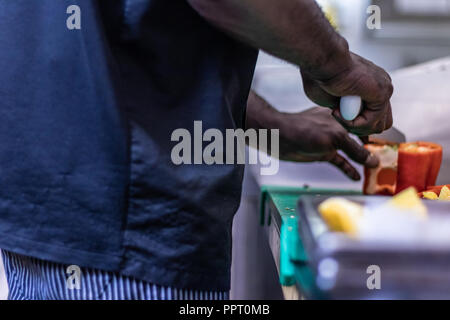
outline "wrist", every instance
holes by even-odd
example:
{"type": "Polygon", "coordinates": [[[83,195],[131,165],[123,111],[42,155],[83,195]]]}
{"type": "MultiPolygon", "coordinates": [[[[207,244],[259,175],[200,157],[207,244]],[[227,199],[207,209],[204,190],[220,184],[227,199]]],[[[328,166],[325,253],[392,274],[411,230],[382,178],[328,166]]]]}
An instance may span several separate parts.
{"type": "Polygon", "coordinates": [[[278,111],[268,104],[267,102],[252,91],[248,99],[247,110],[246,129],[279,129],[279,124],[282,113],[278,111]]]}

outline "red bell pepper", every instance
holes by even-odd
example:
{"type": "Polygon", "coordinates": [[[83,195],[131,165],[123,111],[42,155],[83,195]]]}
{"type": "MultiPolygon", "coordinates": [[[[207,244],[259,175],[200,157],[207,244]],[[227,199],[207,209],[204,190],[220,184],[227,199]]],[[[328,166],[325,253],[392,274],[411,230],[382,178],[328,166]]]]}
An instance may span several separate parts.
{"type": "Polygon", "coordinates": [[[364,188],[363,190],[364,194],[373,195],[394,195],[396,187],[397,171],[398,145],[380,140],[375,143],[365,145],[366,149],[379,158],[380,162],[378,168],[365,168],[364,173],[365,177],[364,182],[364,188]]]}
{"type": "Polygon", "coordinates": [[[398,158],[398,165],[396,191],[398,193],[407,188],[413,186],[420,192],[426,190],[427,186],[432,186],[435,184],[440,168],[442,160],[442,146],[434,143],[424,142],[416,142],[414,143],[406,143],[400,144],[398,158]]]}

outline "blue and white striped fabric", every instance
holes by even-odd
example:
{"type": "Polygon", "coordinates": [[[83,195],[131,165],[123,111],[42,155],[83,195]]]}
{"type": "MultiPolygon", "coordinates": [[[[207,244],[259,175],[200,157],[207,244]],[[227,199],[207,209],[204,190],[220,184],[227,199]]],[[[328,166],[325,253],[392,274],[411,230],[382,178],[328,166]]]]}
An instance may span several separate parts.
{"type": "Polygon", "coordinates": [[[1,250],[9,291],[8,299],[13,300],[227,300],[229,296],[228,292],[185,290],[160,286],[114,273],[86,268],[81,268],[79,289],[68,289],[67,280],[69,276],[66,272],[68,267],[61,264],[53,263],[1,250]]]}

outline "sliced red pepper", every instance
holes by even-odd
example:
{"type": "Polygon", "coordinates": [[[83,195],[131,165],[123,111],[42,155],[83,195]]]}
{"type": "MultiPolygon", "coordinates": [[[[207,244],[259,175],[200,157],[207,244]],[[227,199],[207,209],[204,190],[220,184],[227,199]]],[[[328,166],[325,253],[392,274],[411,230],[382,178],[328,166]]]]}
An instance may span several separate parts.
{"type": "Polygon", "coordinates": [[[397,174],[397,165],[398,145],[381,141],[379,142],[365,145],[365,148],[378,157],[380,161],[378,168],[365,168],[364,173],[365,177],[364,182],[364,194],[375,195],[391,195],[395,194],[397,174]]]}
{"type": "Polygon", "coordinates": [[[412,186],[416,188],[420,192],[426,190],[427,186],[431,186],[435,184],[440,168],[442,160],[442,147],[438,144],[426,142],[416,142],[414,143],[404,143],[400,145],[398,159],[398,166],[396,192],[397,193],[412,186]]]}
{"type": "Polygon", "coordinates": [[[431,163],[430,170],[426,184],[427,188],[429,186],[434,186],[438,177],[440,170],[442,162],[443,156],[443,150],[442,146],[433,143],[429,143],[429,145],[433,145],[433,151],[431,157],[431,163]]]}

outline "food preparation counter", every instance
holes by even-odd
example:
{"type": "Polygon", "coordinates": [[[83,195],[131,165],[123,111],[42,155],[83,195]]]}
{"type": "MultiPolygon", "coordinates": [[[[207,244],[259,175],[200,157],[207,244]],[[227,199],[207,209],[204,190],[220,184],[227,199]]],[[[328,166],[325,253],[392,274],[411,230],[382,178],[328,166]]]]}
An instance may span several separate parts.
{"type": "MultiPolygon", "coordinates": [[[[309,185],[314,188],[362,191],[362,182],[351,182],[337,169],[326,163],[295,163],[281,162],[279,172],[273,176],[261,176],[259,165],[246,166],[242,203],[235,220],[232,283],[232,298],[253,299],[276,298],[284,293],[284,297],[300,298],[301,293],[286,293],[286,287],[282,290],[276,287],[277,283],[272,278],[279,277],[277,269],[269,264],[274,264],[272,256],[274,249],[267,246],[267,228],[255,227],[260,224],[261,192],[266,193],[267,206],[272,208],[270,213],[276,216],[275,212],[280,211],[279,216],[292,212],[281,210],[285,208],[294,209],[300,194],[294,194],[309,185]],[[284,197],[284,190],[294,190],[288,192],[288,196],[284,197]],[[266,241],[264,245],[260,241],[266,241]]],[[[447,184],[450,180],[450,137],[448,125],[443,119],[450,117],[450,58],[445,58],[400,70],[392,73],[395,90],[392,100],[393,111],[396,127],[404,133],[409,141],[431,141],[441,144],[444,148],[443,162],[437,184],[447,184]]],[[[255,74],[254,89],[277,108],[285,112],[299,112],[313,105],[300,94],[301,80],[295,67],[282,65],[265,67],[255,74]]],[[[285,284],[289,284],[293,279],[292,274],[284,278],[283,272],[280,279],[287,279],[285,284]]],[[[294,277],[309,279],[301,273],[294,277]]],[[[305,268],[298,265],[294,273],[305,268]]],[[[280,232],[282,225],[278,225],[280,232]]],[[[357,166],[361,173],[361,168],[357,166]]]]}
{"type": "MultiPolygon", "coordinates": [[[[317,210],[318,205],[327,199],[339,197],[370,206],[385,204],[391,197],[363,196],[357,191],[343,190],[262,186],[261,199],[260,224],[263,229],[275,263],[284,299],[450,299],[450,270],[450,242],[445,230],[449,224],[448,213],[448,203],[432,201],[423,202],[429,211],[430,221],[440,218],[430,225],[425,225],[429,220],[419,221],[419,235],[408,238],[403,235],[410,233],[407,226],[394,232],[396,240],[389,239],[388,234],[376,235],[376,239],[368,240],[329,231],[317,210]],[[371,286],[371,276],[374,271],[378,272],[379,287],[371,286]]],[[[385,223],[395,225],[396,213],[388,211],[385,223]]]]}
{"type": "Polygon", "coordinates": [[[270,247],[277,270],[285,299],[316,299],[325,297],[318,287],[316,283],[314,272],[309,264],[308,255],[304,247],[303,242],[299,234],[298,224],[300,223],[297,207],[297,203],[302,196],[319,195],[359,195],[361,192],[348,190],[316,189],[305,187],[301,188],[272,186],[263,186],[261,190],[261,200],[260,223],[265,232],[266,238],[270,247]]]}

